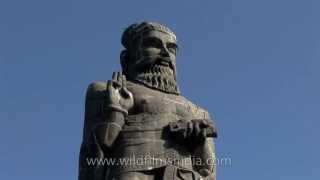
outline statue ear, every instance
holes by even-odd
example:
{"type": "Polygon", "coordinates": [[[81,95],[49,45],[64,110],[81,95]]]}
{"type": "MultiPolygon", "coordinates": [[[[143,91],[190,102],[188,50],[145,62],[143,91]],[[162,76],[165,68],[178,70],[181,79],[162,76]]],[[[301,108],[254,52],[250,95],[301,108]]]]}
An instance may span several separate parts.
{"type": "Polygon", "coordinates": [[[125,75],[127,71],[127,69],[129,59],[129,55],[128,50],[123,50],[120,55],[120,61],[122,68],[122,69],[124,73],[125,75]]]}

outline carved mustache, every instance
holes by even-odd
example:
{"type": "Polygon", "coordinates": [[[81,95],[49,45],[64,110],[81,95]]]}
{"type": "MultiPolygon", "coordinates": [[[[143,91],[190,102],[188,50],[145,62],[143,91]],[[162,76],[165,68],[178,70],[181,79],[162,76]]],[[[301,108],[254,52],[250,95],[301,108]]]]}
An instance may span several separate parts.
{"type": "Polygon", "coordinates": [[[166,66],[164,65],[168,65],[174,72],[174,66],[171,59],[167,57],[155,56],[150,56],[148,57],[138,61],[138,63],[136,63],[136,68],[140,71],[142,71],[146,69],[147,68],[151,67],[156,64],[166,66]]]}

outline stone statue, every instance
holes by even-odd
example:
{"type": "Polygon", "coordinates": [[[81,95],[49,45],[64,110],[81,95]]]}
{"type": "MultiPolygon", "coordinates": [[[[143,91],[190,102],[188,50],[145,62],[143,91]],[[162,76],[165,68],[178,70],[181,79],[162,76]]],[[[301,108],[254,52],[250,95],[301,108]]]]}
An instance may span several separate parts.
{"type": "Polygon", "coordinates": [[[215,180],[216,167],[214,163],[215,153],[213,138],[217,137],[217,131],[207,111],[194,104],[181,95],[177,82],[176,57],[178,47],[175,34],[168,28],[160,24],[152,22],[143,22],[131,25],[124,32],[122,36],[122,43],[125,48],[120,56],[122,72],[114,72],[111,80],[104,82],[95,82],[89,85],[86,95],[84,131],[80,153],[79,168],[79,180],[181,180],[191,180],[206,179],[215,180]]]}

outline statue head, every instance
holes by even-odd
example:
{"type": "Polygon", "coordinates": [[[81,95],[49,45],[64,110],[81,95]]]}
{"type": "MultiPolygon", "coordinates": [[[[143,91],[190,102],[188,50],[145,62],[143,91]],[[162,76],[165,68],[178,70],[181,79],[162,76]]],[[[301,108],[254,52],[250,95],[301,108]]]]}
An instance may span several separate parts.
{"type": "Polygon", "coordinates": [[[122,43],[125,48],[122,52],[120,58],[123,72],[129,80],[135,81],[151,88],[152,88],[169,93],[180,94],[176,80],[176,55],[178,48],[175,34],[168,28],[158,23],[150,22],[143,22],[130,25],[124,32],[122,36],[122,43]]]}

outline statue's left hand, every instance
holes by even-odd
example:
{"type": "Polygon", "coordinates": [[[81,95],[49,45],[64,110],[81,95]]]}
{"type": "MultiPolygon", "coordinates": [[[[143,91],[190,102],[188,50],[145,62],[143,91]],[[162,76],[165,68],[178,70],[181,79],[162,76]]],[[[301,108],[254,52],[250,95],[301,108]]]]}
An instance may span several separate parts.
{"type": "Polygon", "coordinates": [[[192,120],[188,122],[187,135],[187,139],[188,139],[195,142],[204,142],[204,140],[208,137],[212,137],[215,135],[211,132],[213,132],[214,127],[211,121],[207,119],[192,119],[192,120]]]}
{"type": "Polygon", "coordinates": [[[189,122],[188,134],[191,138],[191,136],[200,137],[216,137],[217,135],[217,133],[212,121],[208,119],[194,119],[189,122]]]}
{"type": "Polygon", "coordinates": [[[169,123],[169,127],[171,132],[175,135],[175,137],[179,139],[179,141],[183,140],[191,143],[195,143],[195,142],[199,143],[204,142],[204,140],[208,137],[216,137],[217,133],[215,128],[211,120],[207,119],[193,119],[189,121],[184,120],[180,120],[176,122],[173,122],[169,123]]]}

